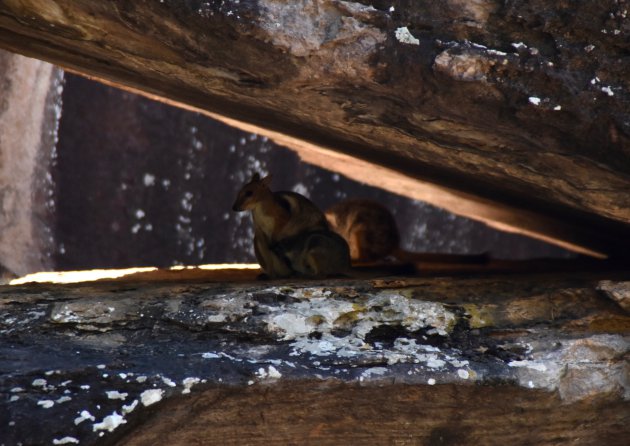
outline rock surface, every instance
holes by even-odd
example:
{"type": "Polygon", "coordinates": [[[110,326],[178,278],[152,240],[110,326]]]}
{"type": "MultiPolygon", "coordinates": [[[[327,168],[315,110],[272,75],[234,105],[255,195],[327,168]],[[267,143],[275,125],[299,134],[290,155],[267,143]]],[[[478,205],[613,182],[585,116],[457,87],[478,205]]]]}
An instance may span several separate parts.
{"type": "Polygon", "coordinates": [[[47,63],[2,51],[0,55],[0,284],[13,273],[20,275],[52,268],[53,231],[51,214],[54,214],[54,205],[51,172],[55,159],[56,126],[60,112],[57,101],[61,93],[62,71],[47,63]]]}
{"type": "Polygon", "coordinates": [[[263,132],[295,148],[305,157],[355,178],[443,206],[454,212],[590,253],[627,255],[630,212],[629,103],[627,68],[628,33],[627,2],[610,0],[576,5],[570,2],[484,0],[435,2],[377,1],[370,4],[332,0],[307,0],[298,7],[283,1],[165,2],[109,2],[56,0],[48,3],[8,1],[0,5],[0,45],[6,49],[40,57],[71,69],[210,113],[218,113],[231,122],[267,128],[263,132]],[[350,154],[368,162],[362,163],[344,156],[350,154]]]}
{"type": "Polygon", "coordinates": [[[606,280],[607,287],[628,280],[628,274],[505,276],[460,279],[404,277],[318,281],[252,282],[255,271],[212,271],[149,272],[112,281],[68,285],[28,284],[0,288],[0,420],[1,444],[156,444],[157,439],[183,445],[196,441],[229,444],[329,444],[373,438],[373,444],[458,444],[470,440],[485,444],[526,443],[623,444],[630,431],[629,375],[630,316],[597,288],[606,280]]]}

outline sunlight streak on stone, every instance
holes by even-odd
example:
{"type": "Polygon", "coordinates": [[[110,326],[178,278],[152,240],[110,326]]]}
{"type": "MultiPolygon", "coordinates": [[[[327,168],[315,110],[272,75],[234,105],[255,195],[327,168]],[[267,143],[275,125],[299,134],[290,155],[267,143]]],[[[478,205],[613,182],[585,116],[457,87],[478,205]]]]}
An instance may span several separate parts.
{"type": "MultiPolygon", "coordinates": [[[[33,282],[42,283],[74,283],[87,282],[105,279],[114,279],[137,273],[158,271],[157,267],[141,267],[137,268],[117,269],[100,269],[77,271],[41,272],[31,274],[12,280],[9,285],[20,285],[33,282]]],[[[176,266],[166,270],[174,271],[200,269],[205,270],[250,269],[254,270],[259,268],[258,264],[237,264],[211,264],[195,266],[176,266]]]]}

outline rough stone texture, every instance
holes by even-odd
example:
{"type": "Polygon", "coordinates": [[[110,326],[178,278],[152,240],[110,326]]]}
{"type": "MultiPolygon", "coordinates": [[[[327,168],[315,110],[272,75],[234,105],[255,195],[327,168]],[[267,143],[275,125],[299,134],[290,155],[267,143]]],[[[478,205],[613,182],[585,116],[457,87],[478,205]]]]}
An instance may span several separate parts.
{"type": "Polygon", "coordinates": [[[602,281],[599,285],[599,289],[603,291],[610,297],[614,300],[618,302],[618,304],[628,312],[630,312],[630,282],[620,282],[602,281]]]}
{"type": "Polygon", "coordinates": [[[627,255],[630,216],[629,171],[628,19],[626,2],[611,0],[585,3],[512,0],[508,1],[375,1],[372,5],[334,0],[307,0],[298,6],[283,1],[161,2],[75,2],[60,0],[45,3],[10,0],[0,5],[0,46],[43,58],[73,69],[239,122],[266,128],[265,133],[300,150],[301,155],[355,178],[365,177],[374,184],[443,206],[458,213],[587,252],[627,255]],[[343,154],[355,155],[371,164],[345,158],[343,154]]]}
{"type": "Polygon", "coordinates": [[[338,444],[371,439],[371,444],[530,444],[623,445],[630,431],[630,388],[629,377],[630,316],[596,289],[604,279],[611,286],[628,280],[628,273],[515,276],[459,279],[406,277],[297,282],[251,282],[257,271],[183,271],[150,272],[113,281],[67,285],[33,284],[0,288],[0,439],[0,444],[49,444],[69,437],[83,444],[118,444],[149,445],[168,440],[168,444],[338,444]]]}
{"type": "Polygon", "coordinates": [[[31,272],[50,269],[52,265],[51,255],[53,246],[51,213],[54,209],[51,172],[55,157],[54,148],[59,110],[56,99],[60,94],[62,71],[47,63],[1,51],[0,56],[0,281],[14,273],[21,275],[31,272]]]}

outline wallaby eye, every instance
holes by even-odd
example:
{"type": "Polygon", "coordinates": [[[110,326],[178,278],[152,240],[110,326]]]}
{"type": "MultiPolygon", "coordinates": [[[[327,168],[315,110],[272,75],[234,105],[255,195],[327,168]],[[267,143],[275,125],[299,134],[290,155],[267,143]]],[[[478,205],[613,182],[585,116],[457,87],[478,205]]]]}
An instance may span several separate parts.
{"type": "Polygon", "coordinates": [[[245,197],[249,197],[252,196],[253,192],[250,190],[249,190],[245,192],[245,197]]]}

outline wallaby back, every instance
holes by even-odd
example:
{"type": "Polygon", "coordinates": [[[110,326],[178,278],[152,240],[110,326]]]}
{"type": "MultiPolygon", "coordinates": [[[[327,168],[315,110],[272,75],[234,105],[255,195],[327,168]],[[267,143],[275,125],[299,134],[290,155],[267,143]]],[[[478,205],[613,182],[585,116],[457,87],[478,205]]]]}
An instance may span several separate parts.
{"type": "Polygon", "coordinates": [[[381,260],[389,256],[396,258],[398,261],[415,263],[420,262],[482,264],[488,262],[489,257],[486,253],[478,254],[450,254],[410,252],[400,248],[400,236],[394,217],[386,207],[372,200],[358,199],[349,199],[338,203],[327,210],[325,215],[332,229],[343,237],[349,244],[352,262],[371,262],[381,260]]]}
{"type": "Polygon", "coordinates": [[[352,261],[365,262],[379,260],[393,254],[399,246],[400,238],[395,219],[389,210],[381,204],[374,201],[363,199],[349,199],[336,204],[327,210],[325,215],[332,229],[343,237],[349,244],[352,261]]]}
{"type": "Polygon", "coordinates": [[[278,229],[272,239],[279,240],[292,237],[308,231],[323,230],[327,230],[329,226],[324,214],[315,204],[305,197],[297,193],[288,191],[273,192],[275,201],[283,206],[285,210],[288,210],[290,217],[283,227],[278,229]]]}

